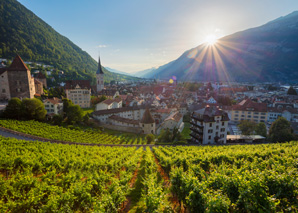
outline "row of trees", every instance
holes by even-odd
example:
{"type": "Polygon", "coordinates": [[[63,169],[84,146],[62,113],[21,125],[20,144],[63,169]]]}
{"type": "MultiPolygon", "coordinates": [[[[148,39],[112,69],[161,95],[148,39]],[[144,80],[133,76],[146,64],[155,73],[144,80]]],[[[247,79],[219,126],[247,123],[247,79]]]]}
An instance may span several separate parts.
{"type": "Polygon", "coordinates": [[[254,134],[263,136],[268,138],[270,141],[275,142],[284,142],[293,140],[295,138],[293,132],[293,130],[289,121],[282,117],[280,117],[275,121],[273,122],[269,130],[269,134],[267,137],[267,130],[266,125],[262,122],[258,124],[252,121],[245,120],[241,121],[241,122],[238,126],[241,131],[243,135],[250,135],[254,134]]]}
{"type": "Polygon", "coordinates": [[[40,121],[44,120],[47,113],[45,109],[44,104],[38,99],[34,98],[32,99],[26,98],[21,101],[19,98],[12,98],[8,103],[8,104],[3,114],[3,117],[11,119],[26,120],[36,120],[40,121]]]}
{"type": "MultiPolygon", "coordinates": [[[[47,112],[43,103],[41,100],[35,98],[31,99],[27,98],[21,100],[18,98],[12,98],[8,103],[7,107],[3,113],[3,117],[11,119],[24,120],[34,120],[41,121],[45,120],[47,112]]],[[[67,99],[63,99],[63,113],[60,115],[56,115],[52,118],[55,125],[61,125],[63,122],[67,124],[75,124],[83,121],[88,123],[89,118],[89,114],[84,115],[83,111],[79,105],[74,105],[71,100],[67,99]]]]}

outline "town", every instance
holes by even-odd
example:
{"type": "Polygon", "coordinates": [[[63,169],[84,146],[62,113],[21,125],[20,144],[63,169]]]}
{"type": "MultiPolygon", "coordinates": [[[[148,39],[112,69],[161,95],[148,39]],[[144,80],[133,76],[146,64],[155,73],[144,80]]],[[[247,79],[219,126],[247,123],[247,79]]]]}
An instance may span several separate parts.
{"type": "Polygon", "coordinates": [[[152,134],[158,136],[164,131],[175,131],[184,132],[187,143],[196,144],[215,144],[265,142],[270,142],[268,135],[270,127],[278,118],[283,117],[289,122],[293,138],[298,132],[298,97],[295,88],[285,85],[267,83],[259,84],[246,83],[202,82],[180,82],[174,77],[168,80],[144,79],[137,81],[120,82],[115,80],[111,83],[106,83],[100,60],[98,60],[98,68],[96,72],[96,85],[91,85],[91,80],[67,80],[57,87],[48,88],[47,84],[52,78],[46,78],[46,74],[40,71],[32,73],[18,54],[7,68],[2,60],[0,71],[0,90],[1,110],[3,111],[11,98],[17,98],[21,100],[25,98],[37,98],[43,102],[46,112],[46,120],[51,120],[55,116],[63,115],[63,98],[69,100],[80,108],[89,110],[90,119],[94,120],[101,128],[138,134],[152,134]],[[56,97],[52,95],[44,95],[47,89],[66,91],[64,96],[56,97]],[[258,126],[261,122],[263,125],[256,131],[250,126],[258,126]],[[246,124],[241,124],[246,120],[246,124]]]}

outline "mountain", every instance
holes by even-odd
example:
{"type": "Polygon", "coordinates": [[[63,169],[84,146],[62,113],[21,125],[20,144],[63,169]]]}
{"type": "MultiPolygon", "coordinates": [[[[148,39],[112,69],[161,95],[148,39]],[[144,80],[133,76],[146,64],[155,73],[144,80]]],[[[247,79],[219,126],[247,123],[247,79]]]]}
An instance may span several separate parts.
{"type": "Polygon", "coordinates": [[[132,73],[133,76],[140,77],[147,77],[145,76],[149,73],[151,73],[155,70],[157,69],[153,67],[153,68],[148,69],[140,71],[139,71],[132,73]]]}
{"type": "Polygon", "coordinates": [[[111,72],[125,75],[130,75],[130,76],[133,74],[125,72],[114,69],[107,67],[105,67],[105,69],[111,72]]]}
{"type": "MultiPolygon", "coordinates": [[[[77,78],[91,79],[95,80],[95,73],[97,69],[97,63],[88,53],[84,51],[68,39],[57,32],[50,26],[21,4],[15,0],[0,0],[0,58],[7,58],[11,59],[15,57],[16,53],[20,55],[24,61],[43,62],[46,64],[52,65],[60,70],[64,70],[67,78],[77,78]]],[[[137,79],[126,75],[115,74],[104,69],[105,77],[105,81],[109,81],[116,78],[119,80],[128,80],[137,79]]]]}
{"type": "Polygon", "coordinates": [[[258,27],[245,30],[219,39],[215,45],[202,44],[192,49],[185,52],[177,59],[153,71],[142,76],[143,77],[162,79],[168,79],[175,75],[178,80],[215,81],[260,82],[298,82],[298,12],[296,11],[286,16],[276,19],[258,27]]]}

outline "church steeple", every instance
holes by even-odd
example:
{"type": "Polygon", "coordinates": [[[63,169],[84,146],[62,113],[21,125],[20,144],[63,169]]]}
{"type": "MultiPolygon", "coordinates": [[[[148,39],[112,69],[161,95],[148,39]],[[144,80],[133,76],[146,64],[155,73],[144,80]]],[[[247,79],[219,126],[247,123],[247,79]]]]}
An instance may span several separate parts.
{"type": "Polygon", "coordinates": [[[96,74],[104,74],[104,72],[102,70],[100,59],[100,58],[99,56],[98,63],[98,68],[96,74]]]}
{"type": "Polygon", "coordinates": [[[99,56],[98,64],[98,68],[96,74],[97,92],[99,92],[103,90],[104,88],[104,73],[101,66],[100,58],[99,56]]]}

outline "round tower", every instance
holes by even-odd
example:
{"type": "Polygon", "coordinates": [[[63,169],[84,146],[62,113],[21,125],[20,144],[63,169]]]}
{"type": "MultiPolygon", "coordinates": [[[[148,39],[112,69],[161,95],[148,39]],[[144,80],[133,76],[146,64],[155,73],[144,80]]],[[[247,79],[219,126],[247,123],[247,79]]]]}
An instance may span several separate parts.
{"type": "Polygon", "coordinates": [[[142,129],[142,133],[145,134],[155,134],[155,121],[152,116],[148,108],[147,108],[144,113],[142,118],[140,122],[140,126],[142,129]]]}

